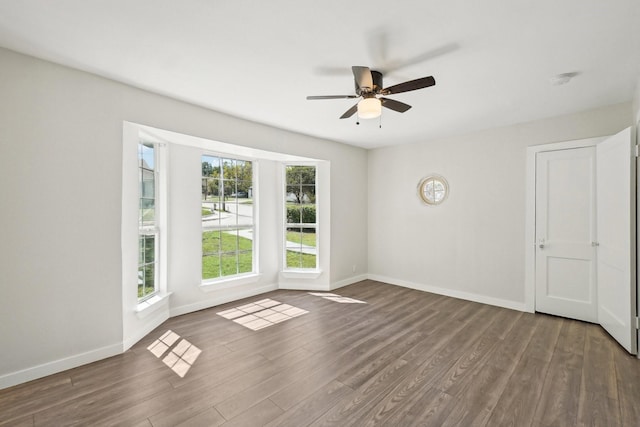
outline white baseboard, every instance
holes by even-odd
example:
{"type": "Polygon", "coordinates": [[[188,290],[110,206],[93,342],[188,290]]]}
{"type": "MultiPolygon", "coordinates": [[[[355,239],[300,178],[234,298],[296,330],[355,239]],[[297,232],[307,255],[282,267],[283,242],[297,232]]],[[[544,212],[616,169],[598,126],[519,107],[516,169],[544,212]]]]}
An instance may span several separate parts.
{"type": "Polygon", "coordinates": [[[316,284],[310,284],[302,282],[280,284],[279,289],[295,290],[308,291],[329,291],[337,289],[366,279],[369,277],[365,274],[351,277],[329,284],[329,286],[316,284]]]}
{"type": "Polygon", "coordinates": [[[356,276],[355,276],[330,284],[330,286],[329,290],[333,290],[349,285],[368,279],[368,275],[364,274],[356,276]]]}
{"type": "Polygon", "coordinates": [[[526,312],[528,311],[525,303],[508,300],[472,293],[444,288],[423,284],[416,283],[403,280],[386,277],[373,274],[368,274],[368,279],[390,284],[418,290],[460,299],[486,304],[514,310],[526,312]]]}
{"type": "Polygon", "coordinates": [[[32,367],[0,376],[0,389],[6,388],[50,375],[113,356],[122,353],[122,344],[118,343],[83,353],[56,360],[32,367]]]}
{"type": "Polygon", "coordinates": [[[173,317],[209,308],[230,302],[257,295],[276,290],[279,288],[276,284],[271,284],[249,289],[245,289],[234,292],[232,292],[228,289],[224,290],[224,294],[212,299],[208,299],[197,303],[170,308],[170,317],[173,317]]]}
{"type": "Polygon", "coordinates": [[[330,291],[329,286],[320,284],[307,284],[299,282],[293,283],[283,283],[278,286],[278,289],[289,290],[312,291],[330,291]]]}
{"type": "Polygon", "coordinates": [[[135,331],[133,335],[124,338],[122,346],[122,352],[126,351],[160,325],[170,317],[169,314],[168,308],[164,308],[155,313],[154,313],[147,318],[144,325],[135,331]]]}

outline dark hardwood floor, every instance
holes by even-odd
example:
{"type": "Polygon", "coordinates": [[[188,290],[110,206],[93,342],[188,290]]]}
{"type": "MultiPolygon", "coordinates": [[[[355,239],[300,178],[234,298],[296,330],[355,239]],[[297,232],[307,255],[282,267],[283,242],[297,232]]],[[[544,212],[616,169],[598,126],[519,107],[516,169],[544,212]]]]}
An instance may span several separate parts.
{"type": "Polygon", "coordinates": [[[335,293],[368,302],[364,304],[342,304],[300,291],[279,291],[170,319],[127,352],[108,359],[0,391],[0,425],[22,426],[109,425],[136,426],[369,426],[640,426],[640,361],[626,353],[597,325],[539,314],[535,315],[469,302],[370,281],[365,281],[339,289],[335,293]],[[309,311],[298,317],[255,331],[220,316],[215,313],[268,298],[309,311]],[[181,378],[146,348],[170,329],[202,351],[186,374],[181,378]]]}

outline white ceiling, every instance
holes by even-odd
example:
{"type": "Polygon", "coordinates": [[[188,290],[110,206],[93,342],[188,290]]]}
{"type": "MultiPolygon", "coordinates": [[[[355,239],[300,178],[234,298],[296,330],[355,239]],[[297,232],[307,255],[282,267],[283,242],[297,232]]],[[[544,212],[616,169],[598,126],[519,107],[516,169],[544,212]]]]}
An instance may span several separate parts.
{"type": "Polygon", "coordinates": [[[401,0],[397,1],[207,0],[0,0],[0,46],[91,72],[232,115],[286,129],[367,148],[420,141],[559,115],[630,100],[640,71],[640,0],[401,0]],[[373,69],[392,68],[400,63],[406,66],[385,75],[385,86],[433,74],[437,82],[435,87],[390,96],[414,107],[404,114],[384,109],[381,130],[376,119],[356,124],[356,117],[339,121],[338,117],[355,103],[353,99],[306,101],[306,95],[354,94],[351,65],[369,66],[373,69]],[[550,85],[551,76],[569,72],[580,73],[568,85],[550,85]]]}

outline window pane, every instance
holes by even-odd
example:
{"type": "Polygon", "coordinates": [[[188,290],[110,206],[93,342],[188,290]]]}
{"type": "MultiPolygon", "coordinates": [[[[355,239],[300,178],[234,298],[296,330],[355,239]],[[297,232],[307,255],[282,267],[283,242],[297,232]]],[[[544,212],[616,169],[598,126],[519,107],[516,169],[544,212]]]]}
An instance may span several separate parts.
{"type": "Polygon", "coordinates": [[[144,199],[140,198],[140,215],[141,225],[152,225],[155,220],[155,199],[144,199]]]}
{"type": "Polygon", "coordinates": [[[220,257],[217,255],[213,256],[203,256],[202,261],[202,279],[212,279],[220,277],[220,257]]]}
{"type": "Polygon", "coordinates": [[[287,240],[286,243],[286,250],[289,251],[294,251],[299,252],[300,247],[300,243],[299,241],[291,240],[287,240]]]}
{"type": "Polygon", "coordinates": [[[246,161],[236,160],[237,181],[252,182],[253,178],[252,173],[252,162],[246,161]]]}
{"type": "Polygon", "coordinates": [[[145,294],[144,290],[145,276],[144,268],[143,267],[139,267],[138,272],[138,298],[142,298],[145,294]]]}
{"type": "Polygon", "coordinates": [[[237,216],[236,218],[238,226],[250,227],[253,223],[253,204],[246,204],[240,201],[236,205],[237,212],[237,216]]]}
{"type": "Polygon", "coordinates": [[[302,263],[302,259],[301,258],[302,254],[298,252],[294,251],[287,250],[286,257],[286,267],[290,269],[301,268],[302,263]]]}
{"type": "Polygon", "coordinates": [[[155,262],[155,236],[144,236],[144,258],[143,262],[146,264],[155,262]]]}
{"type": "Polygon", "coordinates": [[[238,205],[237,200],[233,197],[229,197],[225,203],[225,210],[229,214],[222,218],[221,219],[221,224],[236,228],[238,224],[238,205]]]}
{"type": "Polygon", "coordinates": [[[286,267],[296,269],[317,268],[317,240],[315,226],[317,222],[316,197],[316,166],[311,166],[292,165],[285,168],[286,179],[285,197],[286,209],[286,241],[285,245],[286,255],[286,267]],[[294,227],[295,224],[315,225],[313,227],[294,227]]]}
{"type": "Polygon", "coordinates": [[[138,264],[139,266],[145,263],[144,258],[145,250],[145,246],[144,248],[145,241],[144,237],[139,235],[139,251],[138,264]]]}
{"type": "Polygon", "coordinates": [[[154,292],[155,290],[155,264],[147,264],[139,268],[138,277],[138,298],[144,297],[154,292]]]}
{"type": "Polygon", "coordinates": [[[292,251],[287,251],[286,259],[287,263],[286,267],[290,269],[316,269],[316,255],[305,254],[300,252],[292,251]]]}
{"type": "Polygon", "coordinates": [[[215,178],[202,178],[201,199],[204,201],[209,200],[219,195],[219,180],[215,178]]]}
{"type": "Polygon", "coordinates": [[[315,203],[316,196],[315,195],[315,185],[300,185],[300,191],[302,195],[301,199],[302,203],[308,204],[311,203],[311,204],[315,203]]]}
{"type": "Polygon", "coordinates": [[[139,167],[153,170],[155,166],[154,151],[154,147],[152,143],[139,143],[138,146],[138,153],[139,167]]]}
{"type": "Polygon", "coordinates": [[[316,222],[316,209],[315,205],[305,205],[301,207],[301,222],[307,224],[315,224],[316,222]]]}
{"type": "MultiPolygon", "coordinates": [[[[313,228],[292,228],[287,230],[286,237],[287,243],[291,242],[295,242],[300,247],[312,248],[316,248],[316,230],[313,228]]],[[[315,253],[315,249],[311,252],[315,253]]]]}
{"type": "Polygon", "coordinates": [[[222,276],[229,276],[233,275],[238,274],[237,253],[227,253],[222,255],[220,259],[221,264],[222,276]]]}
{"type": "Polygon", "coordinates": [[[289,204],[298,204],[302,203],[302,194],[300,188],[300,186],[288,185],[287,184],[286,191],[286,203],[289,204]]]}
{"type": "Polygon", "coordinates": [[[155,173],[151,170],[141,169],[142,176],[140,192],[140,196],[146,198],[155,198],[155,173]]]}
{"type": "Polygon", "coordinates": [[[252,237],[253,239],[253,230],[250,229],[238,230],[238,250],[243,251],[252,250],[253,246],[252,237]]]}
{"type": "Polygon", "coordinates": [[[203,228],[207,224],[211,226],[218,223],[220,219],[219,211],[221,211],[223,207],[223,204],[220,196],[211,196],[205,201],[204,199],[201,203],[201,208],[203,219],[203,228]]]}
{"type": "Polygon", "coordinates": [[[315,184],[315,166],[288,166],[286,169],[286,184],[315,184]]]}
{"type": "Polygon", "coordinates": [[[222,171],[224,179],[235,180],[237,176],[236,171],[236,161],[232,159],[222,159],[222,161],[223,171],[222,171]]]}
{"type": "Polygon", "coordinates": [[[250,196],[251,189],[252,185],[252,181],[238,181],[237,184],[237,198],[240,199],[248,199],[250,196]]]}
{"type": "Polygon", "coordinates": [[[236,196],[236,181],[234,180],[230,180],[227,179],[223,180],[223,188],[224,196],[228,199],[237,197],[236,196]]]}
{"type": "Polygon", "coordinates": [[[203,221],[209,221],[214,219],[215,213],[215,203],[213,198],[209,198],[211,199],[203,200],[201,203],[201,214],[203,218],[203,221]]]}
{"type": "Polygon", "coordinates": [[[203,233],[203,279],[229,276],[253,271],[253,238],[252,171],[252,162],[248,161],[210,156],[203,156],[202,191],[201,209],[203,233]]]}
{"type": "Polygon", "coordinates": [[[298,224],[302,222],[302,207],[298,205],[292,205],[288,204],[287,207],[287,215],[286,222],[289,224],[298,224]]]}
{"type": "Polygon", "coordinates": [[[220,249],[221,241],[221,231],[205,231],[202,235],[202,250],[203,256],[206,256],[215,254],[216,256],[220,254],[221,248],[220,249]]]}
{"type": "Polygon", "coordinates": [[[221,232],[221,252],[226,253],[233,253],[237,252],[238,248],[238,242],[237,229],[232,231],[225,231],[221,232]]]}
{"type": "Polygon", "coordinates": [[[246,250],[239,252],[238,263],[239,263],[238,270],[239,273],[248,273],[253,271],[252,249],[251,246],[246,250]]]}
{"type": "Polygon", "coordinates": [[[139,168],[138,172],[139,208],[139,228],[138,235],[139,245],[138,264],[139,268],[138,275],[138,298],[144,298],[156,292],[156,251],[157,239],[155,234],[148,234],[153,232],[155,223],[156,203],[156,185],[157,173],[155,169],[155,148],[153,143],[141,142],[138,146],[138,162],[139,168]]]}
{"type": "Polygon", "coordinates": [[[216,157],[210,156],[202,156],[202,177],[220,177],[220,159],[216,157]]]}

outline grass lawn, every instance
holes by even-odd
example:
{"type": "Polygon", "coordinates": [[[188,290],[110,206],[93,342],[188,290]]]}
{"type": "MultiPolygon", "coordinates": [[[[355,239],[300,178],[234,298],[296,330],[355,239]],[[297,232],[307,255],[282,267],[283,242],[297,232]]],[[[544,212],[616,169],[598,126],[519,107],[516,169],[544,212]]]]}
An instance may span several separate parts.
{"type": "MultiPolygon", "coordinates": [[[[244,273],[252,272],[252,241],[246,238],[238,237],[228,233],[219,231],[207,231],[202,234],[203,251],[202,266],[202,279],[210,279],[244,273]]],[[[287,250],[287,268],[316,268],[316,256],[287,250]]],[[[297,242],[301,239],[303,244],[315,247],[315,233],[287,232],[287,240],[297,242]]]]}
{"type": "Polygon", "coordinates": [[[209,231],[202,234],[203,253],[202,264],[202,279],[209,279],[250,272],[252,271],[252,240],[241,237],[238,237],[228,233],[219,231],[209,231]]]}
{"type": "Polygon", "coordinates": [[[287,268],[316,268],[316,255],[305,254],[298,252],[291,251],[287,251],[287,268]]]}
{"type": "Polygon", "coordinates": [[[286,236],[287,241],[298,243],[302,243],[304,245],[315,247],[316,245],[316,233],[306,233],[291,231],[287,231],[286,236]]]}

